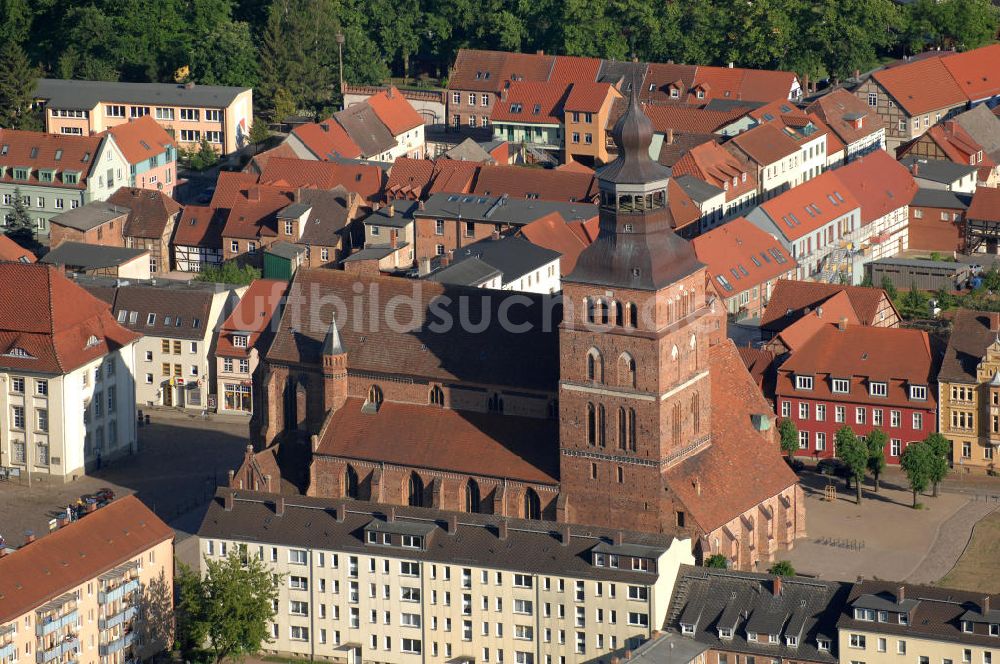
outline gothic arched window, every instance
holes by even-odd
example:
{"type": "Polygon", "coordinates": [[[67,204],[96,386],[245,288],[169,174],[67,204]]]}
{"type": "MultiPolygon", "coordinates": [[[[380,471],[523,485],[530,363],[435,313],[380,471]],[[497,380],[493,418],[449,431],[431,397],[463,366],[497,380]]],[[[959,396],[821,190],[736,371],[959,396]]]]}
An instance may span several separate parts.
{"type": "Polygon", "coordinates": [[[587,379],[594,382],[603,382],[603,360],[600,351],[595,348],[591,348],[587,354],[587,379]]]}
{"type": "Polygon", "coordinates": [[[423,506],[424,494],[424,485],[419,476],[415,473],[411,473],[409,477],[407,489],[408,501],[408,505],[418,507],[423,506]]]}
{"type": "Polygon", "coordinates": [[[588,403],[586,415],[587,419],[586,428],[587,426],[587,443],[595,446],[597,438],[597,420],[596,409],[593,403],[588,403]]]}
{"type": "Polygon", "coordinates": [[[625,326],[625,319],[623,315],[623,304],[619,301],[612,301],[613,313],[613,317],[612,324],[619,326],[625,326]]]}
{"type": "Polygon", "coordinates": [[[523,517],[527,519],[539,520],[541,517],[541,509],[539,496],[533,489],[528,488],[524,494],[523,517]]]}
{"type": "Polygon", "coordinates": [[[345,497],[355,499],[359,499],[359,481],[358,474],[350,464],[345,468],[344,489],[345,497]]]}
{"type": "Polygon", "coordinates": [[[444,394],[442,388],[436,385],[430,390],[430,404],[442,406],[444,405],[444,394]]]}
{"type": "Polygon", "coordinates": [[[629,353],[625,352],[619,357],[619,384],[628,387],[636,388],[636,365],[635,361],[629,353]]]}
{"type": "Polygon", "coordinates": [[[466,484],[465,489],[465,511],[471,513],[478,513],[480,510],[480,492],[478,484],[475,480],[470,478],[466,484]]]}
{"type": "Polygon", "coordinates": [[[692,398],[691,405],[691,410],[694,434],[698,434],[700,431],[700,397],[698,392],[695,392],[692,398]]]}
{"type": "Polygon", "coordinates": [[[372,385],[369,389],[367,402],[376,408],[379,408],[383,400],[383,394],[381,388],[377,385],[372,385]]]}
{"type": "Polygon", "coordinates": [[[636,328],[638,327],[638,318],[637,305],[634,303],[630,302],[625,305],[625,311],[626,319],[625,324],[627,327],[636,328]]]}
{"type": "Polygon", "coordinates": [[[606,441],[606,419],[605,408],[603,405],[599,405],[597,411],[597,444],[604,448],[606,441]]]}

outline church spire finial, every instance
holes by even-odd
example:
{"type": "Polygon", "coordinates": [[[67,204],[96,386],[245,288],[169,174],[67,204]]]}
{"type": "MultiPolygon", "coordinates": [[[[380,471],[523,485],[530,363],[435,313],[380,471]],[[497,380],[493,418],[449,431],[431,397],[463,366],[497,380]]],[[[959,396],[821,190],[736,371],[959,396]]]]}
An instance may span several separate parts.
{"type": "Polygon", "coordinates": [[[340,355],[345,353],[334,316],[332,319],[325,338],[322,352],[324,356],[329,356],[340,355]]]}

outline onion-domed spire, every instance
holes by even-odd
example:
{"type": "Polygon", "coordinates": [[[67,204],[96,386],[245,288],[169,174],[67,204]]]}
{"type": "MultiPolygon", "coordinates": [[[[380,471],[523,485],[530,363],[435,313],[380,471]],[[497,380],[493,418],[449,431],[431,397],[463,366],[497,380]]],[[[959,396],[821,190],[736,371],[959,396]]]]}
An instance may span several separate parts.
{"type": "Polygon", "coordinates": [[[649,153],[654,133],[652,123],[642,109],[637,90],[633,85],[626,111],[617,121],[612,130],[612,137],[618,149],[618,157],[598,172],[598,178],[607,182],[636,184],[653,182],[670,178],[670,169],[651,159],[649,153]]]}

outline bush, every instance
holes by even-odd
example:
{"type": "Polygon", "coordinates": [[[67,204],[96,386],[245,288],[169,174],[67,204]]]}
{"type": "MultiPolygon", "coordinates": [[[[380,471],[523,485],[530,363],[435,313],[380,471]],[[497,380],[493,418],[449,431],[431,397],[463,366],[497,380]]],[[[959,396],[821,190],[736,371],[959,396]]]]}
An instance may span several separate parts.
{"type": "Polygon", "coordinates": [[[721,554],[713,554],[704,561],[704,566],[708,568],[727,569],[729,563],[727,558],[721,554]]]}
{"type": "Polygon", "coordinates": [[[217,164],[220,158],[219,154],[214,150],[207,140],[203,140],[197,150],[187,150],[183,148],[178,149],[178,158],[181,163],[192,170],[203,171],[217,164]]]}
{"type": "Polygon", "coordinates": [[[778,576],[795,576],[796,573],[794,568],[790,562],[786,560],[776,561],[769,569],[768,572],[773,575],[778,576]]]}
{"type": "Polygon", "coordinates": [[[219,266],[213,266],[205,268],[195,277],[195,281],[241,285],[248,285],[255,280],[261,278],[261,271],[249,265],[241,266],[232,260],[219,266]]]}

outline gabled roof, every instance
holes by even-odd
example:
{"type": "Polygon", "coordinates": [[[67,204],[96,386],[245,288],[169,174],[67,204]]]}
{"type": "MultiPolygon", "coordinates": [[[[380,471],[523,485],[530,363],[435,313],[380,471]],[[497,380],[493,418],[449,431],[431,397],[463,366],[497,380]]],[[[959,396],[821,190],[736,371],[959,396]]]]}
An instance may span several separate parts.
{"type": "Polygon", "coordinates": [[[93,201],[82,206],[61,212],[50,219],[50,225],[60,226],[86,232],[118,218],[127,217],[130,212],[129,208],[105,201],[93,201]]]}
{"type": "Polygon", "coordinates": [[[598,219],[596,215],[588,221],[566,221],[558,212],[552,212],[522,227],[518,233],[534,244],[557,252],[561,255],[560,262],[560,272],[563,277],[571,273],[581,252],[594,241],[598,232],[598,219]]]}
{"type": "Polygon", "coordinates": [[[701,218],[702,214],[700,209],[688,194],[686,190],[679,185],[675,179],[671,178],[667,185],[667,202],[672,222],[672,226],[675,231],[681,230],[697,223],[701,218]]]}
{"type": "Polygon", "coordinates": [[[774,70],[763,70],[739,68],[706,66],[698,66],[691,87],[708,86],[706,97],[745,100],[749,101],[768,102],[776,100],[788,100],[797,76],[793,72],[774,70]]]}
{"type": "MultiPolygon", "coordinates": [[[[400,157],[395,160],[390,168],[385,188],[385,194],[388,199],[395,199],[399,198],[415,200],[424,198],[435,170],[435,161],[405,157],[400,157]]],[[[465,139],[469,142],[473,139],[465,139]]]]}
{"type": "Polygon", "coordinates": [[[348,134],[346,130],[333,118],[329,118],[321,122],[301,125],[292,129],[292,134],[297,138],[319,159],[324,160],[336,155],[348,158],[362,157],[362,149],[348,134]]]}
{"type": "Polygon", "coordinates": [[[596,113],[602,108],[609,95],[620,96],[610,83],[604,82],[574,82],[564,103],[564,109],[568,112],[576,111],[596,113]]]}
{"type": "Polygon", "coordinates": [[[944,64],[945,59],[935,57],[912,62],[899,66],[874,72],[871,77],[888,92],[895,101],[909,115],[915,115],[963,104],[968,98],[944,64]]]}
{"type": "Polygon", "coordinates": [[[158,191],[121,187],[107,199],[109,203],[127,208],[129,213],[123,233],[126,237],[132,237],[150,239],[158,239],[162,237],[171,219],[181,211],[181,206],[171,197],[158,191]]]}
{"type": "Polygon", "coordinates": [[[988,347],[995,342],[1000,332],[1000,318],[996,313],[975,311],[967,309],[958,309],[952,319],[952,330],[938,375],[938,381],[976,382],[977,376],[977,368],[988,347]]]}
{"type": "Polygon", "coordinates": [[[692,244],[699,261],[705,264],[720,293],[727,298],[776,278],[796,268],[798,264],[775,238],[742,217],[738,217],[693,239],[692,244]]]}
{"type": "Polygon", "coordinates": [[[799,148],[798,143],[785,132],[777,122],[771,121],[759,125],[732,138],[728,144],[736,146],[751,159],[764,168],[798,152],[799,148]]]}
{"type": "Polygon", "coordinates": [[[1000,61],[1000,44],[992,44],[976,49],[960,53],[941,59],[941,63],[949,72],[958,86],[969,100],[974,102],[1000,95],[1000,71],[997,66],[1000,61]]]}
{"type": "Polygon", "coordinates": [[[992,113],[987,105],[979,104],[971,109],[956,116],[954,120],[965,129],[968,134],[973,138],[994,161],[1000,163],[1000,119],[992,113]]]}
{"type": "Polygon", "coordinates": [[[918,189],[916,183],[908,170],[883,150],[877,150],[844,166],[836,171],[839,180],[861,205],[861,223],[865,225],[877,220],[902,207],[910,204],[918,189]]]}
{"type": "Polygon", "coordinates": [[[494,159],[490,153],[480,144],[476,142],[473,138],[469,137],[458,144],[441,155],[441,158],[459,161],[467,161],[477,163],[487,162],[488,163],[493,163],[494,159]]]}
{"type": "Polygon", "coordinates": [[[570,91],[570,86],[545,82],[519,81],[511,83],[494,105],[490,117],[491,122],[511,122],[533,124],[562,125],[563,104],[570,91]]]}
{"type": "Polygon", "coordinates": [[[228,238],[258,239],[262,237],[277,237],[276,213],[294,201],[295,197],[295,190],[288,187],[257,184],[249,184],[238,189],[226,216],[222,236],[228,238]]]}
{"type": "Polygon", "coordinates": [[[73,522],[0,559],[0,622],[8,623],[110,570],[137,557],[158,544],[173,539],[175,533],[135,496],[125,496],[99,509],[82,520],[73,522]]]}
{"type": "Polygon", "coordinates": [[[300,189],[298,201],[310,208],[303,228],[297,243],[323,247],[336,247],[341,241],[341,234],[350,221],[352,203],[350,194],[340,186],[332,190],[300,189]]]}
{"type": "Polygon", "coordinates": [[[6,167],[6,173],[0,178],[0,182],[9,184],[38,185],[82,190],[87,188],[87,180],[100,150],[104,138],[97,136],[77,136],[26,131],[0,128],[0,166],[6,167]],[[30,168],[29,178],[25,180],[14,180],[13,169],[19,167],[30,168]],[[38,169],[56,171],[52,182],[40,182],[38,169]],[[64,182],[64,174],[68,172],[78,172],[80,176],[76,185],[64,182]]]}
{"type": "Polygon", "coordinates": [[[971,219],[979,221],[987,221],[996,223],[1000,223],[1000,189],[996,188],[978,186],[966,214],[966,219],[971,219]]]}
{"type": "MultiPolygon", "coordinates": [[[[878,114],[874,113],[871,108],[855,95],[844,89],[839,88],[815,101],[807,107],[807,111],[818,116],[844,144],[849,144],[861,140],[885,128],[884,123],[878,114]],[[861,127],[856,126],[860,119],[861,127]]],[[[828,147],[828,153],[832,152],[828,147]]]]}
{"type": "Polygon", "coordinates": [[[908,168],[916,179],[923,179],[950,185],[972,174],[977,173],[978,168],[967,163],[963,164],[947,160],[931,159],[920,157],[907,156],[899,160],[903,165],[908,168]]]}
{"type": "Polygon", "coordinates": [[[361,103],[335,113],[334,118],[345,130],[353,142],[359,146],[362,157],[374,157],[383,153],[396,146],[396,141],[392,133],[382,122],[372,107],[365,103],[361,103]]]}
{"type": "Polygon", "coordinates": [[[146,115],[112,127],[107,130],[114,138],[116,143],[121,150],[127,162],[131,165],[136,165],[152,157],[165,153],[168,147],[174,145],[174,141],[168,133],[155,121],[151,115],[146,115]]]}
{"type": "Polygon", "coordinates": [[[107,304],[89,294],[67,278],[54,266],[37,263],[0,262],[0,367],[51,374],[64,374],[133,342],[140,336],[124,328],[115,321],[107,304]]]}
{"type": "Polygon", "coordinates": [[[174,236],[171,244],[175,246],[198,247],[221,249],[222,245],[221,233],[224,225],[223,221],[213,208],[205,206],[189,205],[183,209],[182,214],[175,227],[174,236]]]}
{"type": "Polygon", "coordinates": [[[446,283],[459,283],[445,276],[448,271],[460,266],[467,260],[476,259],[490,266],[500,273],[503,285],[509,284],[551,263],[559,258],[559,252],[534,244],[524,237],[508,236],[497,239],[488,238],[466,246],[455,251],[453,262],[447,267],[430,275],[429,279],[446,283]]]}
{"type": "Polygon", "coordinates": [[[925,133],[928,139],[934,142],[950,161],[964,165],[973,165],[988,171],[995,167],[996,163],[983,146],[978,143],[965,129],[962,125],[953,120],[947,120],[928,129],[925,133]]]}
{"type": "Polygon", "coordinates": [[[71,270],[85,272],[99,269],[116,268],[124,264],[129,263],[141,257],[145,257],[143,261],[148,261],[149,250],[142,248],[134,248],[93,244],[71,241],[64,241],[50,251],[42,258],[41,262],[65,267],[71,270]]]}
{"type": "Polygon", "coordinates": [[[592,202],[597,198],[597,184],[593,174],[551,170],[526,168],[517,166],[484,165],[479,168],[479,173],[471,193],[496,196],[505,194],[512,198],[534,198],[553,201],[592,202]]]}
{"type": "Polygon", "coordinates": [[[427,195],[432,195],[439,192],[460,193],[471,192],[475,181],[479,174],[481,164],[470,162],[438,159],[434,164],[434,169],[430,186],[427,191],[427,195]]]}
{"type": "Polygon", "coordinates": [[[32,263],[36,262],[36,258],[33,253],[19,245],[5,234],[0,234],[0,261],[11,261],[25,263],[32,263]]]}
{"type": "Polygon", "coordinates": [[[776,337],[788,352],[794,353],[814,336],[821,329],[833,323],[843,322],[852,325],[860,324],[859,320],[849,297],[846,292],[840,291],[823,301],[821,305],[806,313],[779,332],[776,337]]]}
{"type": "Polygon", "coordinates": [[[836,171],[827,171],[820,175],[762,203],[751,215],[763,211],[782,235],[789,241],[794,241],[861,207],[854,195],[839,178],[836,171]]]}
{"type": "MultiPolygon", "coordinates": [[[[321,305],[333,296],[351,299],[388,298],[398,295],[414,299],[414,326],[405,330],[394,324],[369,325],[367,313],[362,321],[338,317],[337,324],[353,370],[395,375],[418,376],[448,381],[460,380],[466,384],[499,385],[554,393],[558,382],[558,335],[556,331],[545,331],[540,323],[544,305],[541,297],[519,292],[508,296],[532,299],[531,305],[514,307],[510,313],[518,324],[523,320],[534,321],[529,332],[518,334],[495,325],[477,334],[456,325],[445,330],[422,326],[421,321],[437,319],[429,306],[437,298],[448,294],[451,303],[440,300],[434,306],[450,310],[458,307],[458,296],[466,296],[473,307],[485,306],[498,307],[507,298],[507,292],[493,293],[484,303],[482,290],[445,286],[424,280],[416,282],[395,277],[363,277],[338,270],[301,268],[295,273],[288,295],[288,302],[274,341],[267,355],[269,362],[316,365],[321,361],[320,353],[330,322],[329,308],[321,305]],[[367,286],[360,296],[353,289],[359,280],[367,286]],[[306,320],[300,320],[292,312],[303,312],[310,312],[306,320]],[[478,359],[468,362],[471,352],[478,359]],[[368,287],[378,285],[376,294],[368,287]]],[[[383,311],[379,307],[367,305],[358,311],[383,311]]]]}
{"type": "Polygon", "coordinates": [[[257,348],[262,352],[266,350],[266,346],[272,336],[270,332],[273,317],[280,307],[281,299],[288,287],[288,283],[282,280],[257,279],[251,283],[229,315],[219,328],[217,339],[216,353],[223,356],[231,356],[246,357],[250,349],[257,348]],[[245,333],[248,337],[248,343],[243,347],[234,347],[232,341],[232,333],[245,333]],[[258,341],[263,339],[264,343],[258,346],[258,341]]]}
{"type": "Polygon", "coordinates": [[[546,80],[553,84],[591,84],[597,82],[602,62],[599,58],[560,55],[555,57],[552,67],[546,80]]]}
{"type": "Polygon", "coordinates": [[[375,113],[380,121],[387,127],[393,136],[398,136],[423,125],[424,121],[409,102],[393,85],[388,88],[370,96],[366,101],[375,113]]]}
{"type": "Polygon", "coordinates": [[[781,279],[776,283],[766,310],[761,322],[762,329],[779,331],[786,327],[804,314],[805,309],[813,310],[834,295],[842,291],[847,294],[861,324],[866,325],[875,325],[882,321],[877,320],[878,313],[883,303],[890,302],[887,294],[881,288],[844,285],[781,279]]]}
{"type": "Polygon", "coordinates": [[[472,49],[459,49],[448,79],[448,87],[452,90],[462,90],[490,92],[499,92],[504,84],[505,64],[509,53],[503,52],[472,49]]]}
{"type": "Polygon", "coordinates": [[[673,166],[673,173],[675,177],[686,175],[696,178],[712,186],[725,191],[727,202],[757,190],[757,181],[755,169],[751,168],[742,153],[734,153],[713,142],[706,142],[694,147],[673,166]]]}
{"type": "Polygon", "coordinates": [[[271,185],[291,189],[301,188],[329,190],[339,186],[362,197],[366,201],[372,202],[382,199],[383,173],[378,166],[371,164],[340,163],[272,157],[267,163],[257,182],[263,185],[271,185]]]}

